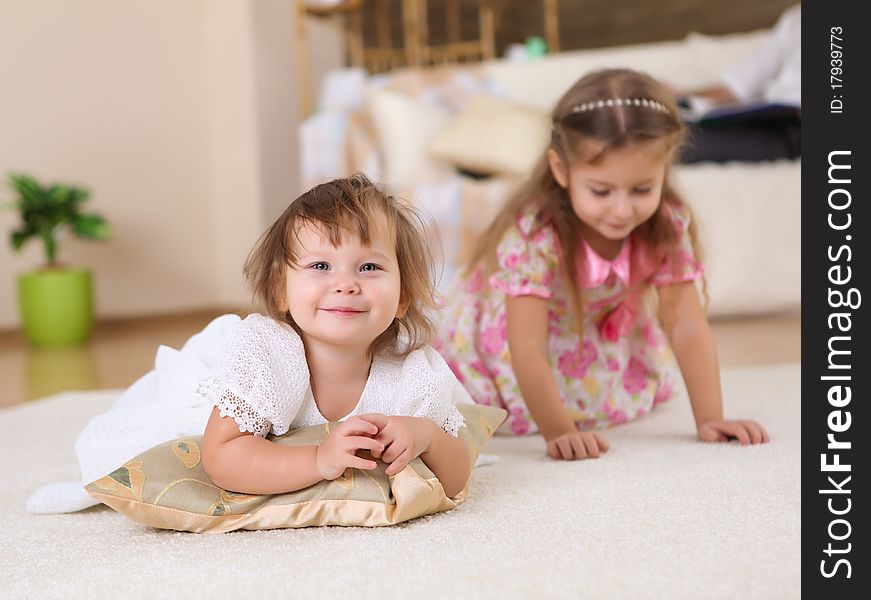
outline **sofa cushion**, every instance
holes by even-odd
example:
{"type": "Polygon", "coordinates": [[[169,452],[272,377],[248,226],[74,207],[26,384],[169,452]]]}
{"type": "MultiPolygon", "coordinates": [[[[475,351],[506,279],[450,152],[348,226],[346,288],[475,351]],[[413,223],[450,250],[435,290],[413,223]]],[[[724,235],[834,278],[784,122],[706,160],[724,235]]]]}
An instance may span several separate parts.
{"type": "Polygon", "coordinates": [[[431,155],[436,159],[451,163],[461,169],[476,173],[502,175],[523,175],[529,173],[542,155],[550,139],[551,126],[549,117],[545,112],[490,96],[478,96],[437,134],[430,145],[431,155]]]}

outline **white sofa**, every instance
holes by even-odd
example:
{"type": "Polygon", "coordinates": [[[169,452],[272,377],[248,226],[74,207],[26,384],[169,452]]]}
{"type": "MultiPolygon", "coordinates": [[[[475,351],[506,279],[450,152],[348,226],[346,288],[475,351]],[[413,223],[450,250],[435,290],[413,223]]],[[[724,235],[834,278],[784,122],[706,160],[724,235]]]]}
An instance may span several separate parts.
{"type": "MultiPolygon", "coordinates": [[[[446,270],[452,271],[464,258],[474,238],[519,179],[509,174],[480,180],[461,175],[451,162],[434,156],[433,143],[479,95],[497,99],[544,118],[561,94],[584,73],[597,68],[624,67],[642,70],[679,88],[692,88],[711,83],[717,73],[754,50],[765,31],[711,37],[693,34],[683,40],[569,52],[523,62],[500,60],[464,66],[402,72],[367,78],[358,72],[337,73],[327,78],[318,112],[304,122],[300,132],[305,186],[360,170],[418,200],[436,218],[444,242],[446,270]]],[[[675,183],[695,213],[705,258],[711,316],[795,310],[800,306],[800,161],[777,162],[679,165],[673,171],[675,183]]],[[[482,145],[504,155],[506,146],[528,156],[540,154],[541,135],[529,119],[521,132],[522,113],[513,136],[506,137],[505,120],[497,137],[513,143],[482,145]]]]}

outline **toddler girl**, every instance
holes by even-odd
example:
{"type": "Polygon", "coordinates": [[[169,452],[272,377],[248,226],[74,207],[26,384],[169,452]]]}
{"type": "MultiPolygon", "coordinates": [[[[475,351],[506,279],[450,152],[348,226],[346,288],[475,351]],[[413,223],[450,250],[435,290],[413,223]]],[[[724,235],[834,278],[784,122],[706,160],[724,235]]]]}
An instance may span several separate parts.
{"type": "MultiPolygon", "coordinates": [[[[177,351],[161,346],[154,370],[133,384],[106,413],[93,418],[77,440],[76,449],[85,485],[152,446],[181,436],[203,434],[202,465],[215,484],[232,491],[255,494],[284,493],[338,477],[349,467],[374,470],[377,459],[389,464],[385,473],[393,476],[419,455],[452,498],[464,488],[472,467],[457,432],[465,423],[455,404],[472,401],[441,357],[427,344],[435,329],[429,315],[436,304],[431,255],[421,218],[409,207],[388,196],[361,175],[320,184],[295,200],[263,235],[247,259],[245,274],[256,298],[264,305],[266,315],[253,314],[241,320],[233,314],[219,317],[177,351]],[[341,420],[320,446],[285,447],[265,439],[268,433],[280,435],[292,429],[341,420]]],[[[68,512],[96,504],[76,482],[44,485],[31,496],[27,507],[33,512],[68,512]]]]}
{"type": "Polygon", "coordinates": [[[442,359],[427,343],[433,327],[425,311],[434,305],[432,262],[424,233],[415,214],[360,176],[321,185],[296,200],[264,235],[249,258],[245,271],[256,295],[264,301],[269,317],[253,314],[238,325],[215,376],[202,383],[201,391],[214,406],[203,436],[203,467],[216,484],[230,490],[259,494],[282,493],[339,477],[349,467],[374,470],[376,461],[356,455],[361,450],[389,464],[385,472],[392,476],[419,455],[441,482],[447,495],[454,496],[464,487],[471,468],[463,443],[456,436],[463,419],[454,404],[467,395],[442,359]],[[269,431],[280,435],[289,429],[343,420],[320,446],[289,448],[264,440],[269,431]]]}
{"type": "Polygon", "coordinates": [[[703,275],[695,248],[695,233],[689,210],[668,182],[668,168],[682,140],[683,128],[676,108],[664,87],[646,75],[628,70],[602,70],[583,77],[564,94],[552,113],[552,140],[530,179],[503,208],[481,238],[462,281],[448,305],[438,347],[476,402],[501,406],[510,411],[506,426],[515,434],[541,431],[550,458],[568,460],[597,457],[609,447],[601,435],[588,431],[638,418],[672,395],[678,381],[674,361],[675,355],[688,391],[699,439],[707,441],[739,440],[742,445],[769,441],[765,430],[753,421],[724,420],[716,352],[696,283],[703,275]],[[646,290],[656,290],[658,313],[655,317],[646,290]]]}

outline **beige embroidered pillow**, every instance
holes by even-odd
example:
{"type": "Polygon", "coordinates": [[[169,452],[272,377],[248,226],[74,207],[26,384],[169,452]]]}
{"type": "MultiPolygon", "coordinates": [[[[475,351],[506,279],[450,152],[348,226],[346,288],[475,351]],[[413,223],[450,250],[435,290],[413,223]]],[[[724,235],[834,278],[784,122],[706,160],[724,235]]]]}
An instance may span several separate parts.
{"type": "MultiPolygon", "coordinates": [[[[136,521],[153,527],[196,532],[225,532],[240,529],[264,529],[332,525],[359,526],[384,526],[454,508],[465,499],[466,489],[453,499],[446,497],[439,481],[419,457],[393,477],[385,476],[383,463],[374,471],[348,469],[343,476],[333,481],[324,481],[299,491],[276,495],[251,495],[229,492],[214,485],[203,470],[200,458],[201,435],[161,444],[139,455],[111,473],[84,487],[91,496],[136,521]]],[[[469,404],[458,406],[467,423],[458,433],[466,445],[471,463],[507,415],[503,409],[469,404]]],[[[326,424],[297,430],[270,439],[286,446],[318,444],[325,438],[331,425],[326,424]]]]}
{"type": "Polygon", "coordinates": [[[551,125],[549,115],[535,109],[487,96],[478,96],[438,133],[428,148],[433,157],[451,163],[464,170],[485,174],[525,176],[530,173],[550,141],[551,125]]]}

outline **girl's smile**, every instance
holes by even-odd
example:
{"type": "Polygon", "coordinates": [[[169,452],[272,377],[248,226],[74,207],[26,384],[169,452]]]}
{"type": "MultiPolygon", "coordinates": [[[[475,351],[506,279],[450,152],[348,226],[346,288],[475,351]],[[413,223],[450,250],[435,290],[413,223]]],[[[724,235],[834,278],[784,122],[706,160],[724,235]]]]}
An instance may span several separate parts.
{"type": "Polygon", "coordinates": [[[286,304],[308,347],[312,343],[334,346],[366,348],[390,326],[399,311],[400,285],[399,269],[394,237],[385,215],[373,215],[369,244],[365,246],[356,235],[347,230],[335,247],[320,228],[304,224],[296,234],[299,248],[296,264],[289,265],[286,274],[286,304]]]}
{"type": "Polygon", "coordinates": [[[338,307],[328,308],[321,308],[320,310],[324,311],[338,317],[354,317],[363,314],[368,311],[362,309],[358,309],[351,307],[343,306],[338,307]]]}

